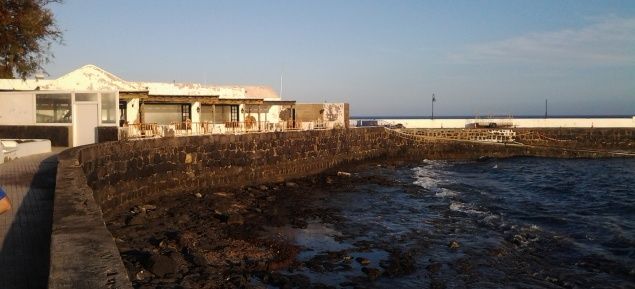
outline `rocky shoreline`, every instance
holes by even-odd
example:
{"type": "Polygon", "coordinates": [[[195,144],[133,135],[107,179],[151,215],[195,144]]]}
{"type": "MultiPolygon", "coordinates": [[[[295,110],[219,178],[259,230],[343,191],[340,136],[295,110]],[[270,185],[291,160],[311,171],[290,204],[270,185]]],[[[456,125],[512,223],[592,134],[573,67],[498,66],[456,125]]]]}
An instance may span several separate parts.
{"type": "MultiPolygon", "coordinates": [[[[460,184],[435,174],[443,170],[444,162],[424,162],[417,164],[384,161],[352,165],[290,182],[269,184],[232,190],[191,192],[178,198],[164,197],[117,212],[112,212],[105,219],[114,237],[134,288],[454,288],[611,288],[610,282],[632,282],[635,273],[627,264],[578,248],[574,235],[567,235],[534,225],[537,221],[525,212],[526,208],[505,204],[516,200],[513,195],[499,195],[497,186],[460,184]],[[530,220],[514,219],[507,214],[517,214],[530,220]]],[[[498,166],[498,160],[483,160],[456,166],[465,182],[475,182],[470,177],[483,176],[484,172],[498,166]],[[466,178],[463,174],[465,170],[476,172],[466,178]]],[[[561,220],[550,216],[544,224],[549,229],[551,220],[561,220]]],[[[534,161],[516,160],[521,163],[534,161]]]]}
{"type": "MultiPolygon", "coordinates": [[[[283,288],[331,288],[324,284],[311,282],[306,275],[294,272],[307,268],[311,271],[331,271],[354,272],[357,276],[338,285],[349,287],[366,287],[382,275],[393,277],[413,272],[415,262],[411,252],[392,251],[389,257],[380,264],[371,264],[369,259],[361,257],[353,258],[349,251],[368,251],[372,249],[370,243],[358,243],[355,248],[318,254],[309,260],[300,261],[296,258],[301,248],[286,237],[270,233],[268,228],[287,227],[301,229],[316,221],[327,224],[336,224],[342,220],[337,210],[324,205],[329,195],[349,190],[358,183],[371,183],[384,184],[394,182],[377,176],[363,177],[354,176],[347,172],[330,171],[323,174],[283,183],[268,184],[234,190],[195,192],[180,198],[165,197],[121,211],[112,213],[106,218],[108,228],[113,234],[134,288],[263,288],[271,286],[283,288]]],[[[367,164],[346,168],[350,170],[363,169],[376,164],[367,164]]]]}

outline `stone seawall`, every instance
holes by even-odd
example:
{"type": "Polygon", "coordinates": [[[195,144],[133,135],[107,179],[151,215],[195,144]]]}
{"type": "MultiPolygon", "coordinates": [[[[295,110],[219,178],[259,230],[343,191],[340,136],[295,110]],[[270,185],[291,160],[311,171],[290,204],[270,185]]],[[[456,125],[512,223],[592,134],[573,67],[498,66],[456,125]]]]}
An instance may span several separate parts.
{"type": "MultiPolygon", "coordinates": [[[[408,140],[382,128],[358,128],[354,129],[235,135],[222,135],[167,138],[102,143],[69,149],[60,154],[54,203],[49,288],[132,288],[114,241],[103,220],[103,215],[117,209],[163,195],[175,195],[202,191],[212,188],[227,188],[281,181],[317,173],[346,163],[378,158],[404,158],[412,160],[428,159],[527,156],[572,157],[600,157],[609,155],[593,152],[510,145],[470,143],[450,141],[436,141],[424,142],[408,140]]],[[[633,131],[613,130],[604,133],[617,139],[614,143],[633,143],[633,131]]]]}

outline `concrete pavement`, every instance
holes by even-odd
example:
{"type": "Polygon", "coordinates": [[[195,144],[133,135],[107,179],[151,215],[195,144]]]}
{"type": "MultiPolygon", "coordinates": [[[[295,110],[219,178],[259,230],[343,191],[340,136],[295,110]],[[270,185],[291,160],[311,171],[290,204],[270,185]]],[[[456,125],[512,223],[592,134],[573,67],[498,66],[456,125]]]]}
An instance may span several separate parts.
{"type": "Polygon", "coordinates": [[[0,217],[0,288],[7,289],[21,289],[25,288],[34,289],[47,288],[49,269],[50,246],[53,203],[57,165],[57,152],[35,155],[17,159],[0,165],[0,184],[7,193],[12,203],[12,209],[0,217]]]}

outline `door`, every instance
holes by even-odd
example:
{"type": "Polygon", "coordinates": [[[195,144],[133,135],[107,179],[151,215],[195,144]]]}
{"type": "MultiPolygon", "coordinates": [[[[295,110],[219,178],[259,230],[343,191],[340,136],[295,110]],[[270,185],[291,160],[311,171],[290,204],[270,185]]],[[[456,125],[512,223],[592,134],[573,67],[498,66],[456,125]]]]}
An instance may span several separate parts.
{"type": "Polygon", "coordinates": [[[75,104],[76,118],[74,118],[74,140],[75,146],[77,146],[96,143],[96,129],[99,125],[98,104],[96,103],[82,103],[76,102],[75,104]]]}

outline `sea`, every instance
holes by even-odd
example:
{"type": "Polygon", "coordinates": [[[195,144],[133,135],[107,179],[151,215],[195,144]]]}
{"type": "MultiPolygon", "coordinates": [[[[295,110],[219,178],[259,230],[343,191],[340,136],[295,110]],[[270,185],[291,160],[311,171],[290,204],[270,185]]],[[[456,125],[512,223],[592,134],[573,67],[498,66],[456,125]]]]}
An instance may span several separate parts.
{"type": "MultiPolygon", "coordinates": [[[[510,158],[472,161],[423,160],[420,164],[394,167],[379,165],[375,168],[355,173],[359,176],[372,175],[395,181],[391,183],[372,183],[353,187],[349,192],[329,195],[328,204],[339,209],[344,220],[336,224],[313,224],[294,232],[296,242],[305,249],[299,257],[308,260],[321,252],[348,250],[353,258],[364,257],[376,266],[386,260],[392,251],[411,252],[415,257],[416,269],[408,274],[391,278],[383,277],[372,283],[372,288],[635,288],[635,159],[584,159],[510,158]],[[367,250],[358,250],[359,243],[374,244],[367,250]]],[[[346,284],[347,276],[336,272],[310,272],[312,280],[335,286],[346,284]]]]}

